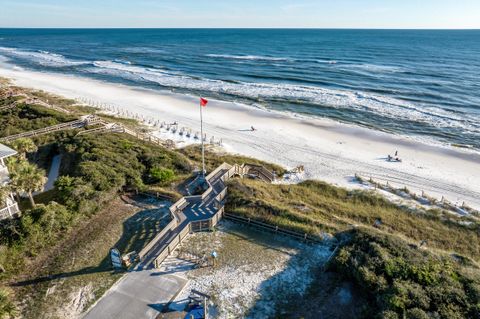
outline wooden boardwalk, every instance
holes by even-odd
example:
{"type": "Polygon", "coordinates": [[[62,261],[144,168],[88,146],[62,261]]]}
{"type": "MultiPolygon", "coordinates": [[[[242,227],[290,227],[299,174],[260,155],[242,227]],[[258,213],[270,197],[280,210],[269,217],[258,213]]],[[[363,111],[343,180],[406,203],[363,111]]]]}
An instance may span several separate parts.
{"type": "Polygon", "coordinates": [[[207,190],[201,195],[184,197],[169,208],[172,215],[172,221],[142,250],[139,254],[141,261],[134,269],[139,270],[158,268],[160,265],[190,233],[210,229],[216,225],[223,215],[224,209],[224,199],[226,195],[226,188],[225,181],[234,175],[235,167],[228,164],[224,163],[205,178],[209,186],[207,190]]]}
{"type": "MultiPolygon", "coordinates": [[[[202,195],[184,197],[174,204],[170,209],[172,216],[172,220],[139,254],[141,261],[137,266],[136,270],[150,269],[154,267],[158,268],[160,265],[190,233],[210,229],[216,225],[224,216],[224,208],[227,191],[226,181],[234,176],[253,176],[272,183],[274,177],[273,173],[269,171],[262,166],[252,164],[234,165],[224,163],[206,177],[206,181],[209,187],[202,195]]],[[[302,239],[314,240],[305,236],[301,235],[302,239]]]]}
{"type": "Polygon", "coordinates": [[[8,136],[0,139],[0,141],[5,142],[11,142],[17,139],[22,138],[29,138],[33,137],[52,133],[60,131],[76,129],[83,128],[89,125],[100,124],[107,124],[102,120],[94,115],[86,115],[77,120],[72,121],[48,127],[30,131],[8,136]]]}
{"type": "Polygon", "coordinates": [[[95,127],[81,131],[77,135],[82,135],[96,133],[114,132],[127,134],[144,141],[150,142],[169,148],[176,146],[174,142],[170,140],[163,140],[153,135],[147,133],[143,133],[126,127],[120,124],[108,122],[94,115],[86,115],[76,120],[48,127],[12,135],[6,137],[0,138],[0,141],[8,143],[20,138],[30,138],[43,135],[50,134],[55,132],[85,128],[89,126],[100,125],[99,127],[95,127]]]}

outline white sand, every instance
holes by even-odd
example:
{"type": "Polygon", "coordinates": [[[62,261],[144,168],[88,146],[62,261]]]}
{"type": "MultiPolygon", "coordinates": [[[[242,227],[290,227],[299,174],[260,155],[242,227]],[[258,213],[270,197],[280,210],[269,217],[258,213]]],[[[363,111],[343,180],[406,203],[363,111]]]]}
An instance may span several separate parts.
{"type": "MultiPolygon", "coordinates": [[[[304,165],[306,170],[305,177],[318,179],[346,187],[356,187],[352,180],[356,173],[400,187],[407,186],[411,191],[419,193],[423,190],[431,196],[439,198],[443,196],[451,202],[460,204],[464,202],[473,208],[480,209],[480,154],[472,152],[428,145],[409,139],[342,124],[327,120],[294,118],[289,116],[241,105],[212,100],[204,110],[204,129],[209,137],[222,138],[227,151],[249,156],[283,165],[288,168],[293,168],[298,165],[304,165]],[[386,162],[385,157],[389,154],[393,155],[397,149],[403,163],[386,162]],[[254,132],[247,130],[253,125],[258,130],[254,132]]],[[[186,126],[199,131],[199,108],[197,98],[163,92],[156,92],[77,77],[28,71],[0,66],[0,75],[15,80],[18,85],[47,91],[71,98],[84,98],[100,103],[106,103],[152,118],[167,122],[178,121],[179,127],[186,126]]]]}
{"type": "Polygon", "coordinates": [[[213,250],[218,251],[217,267],[193,268],[192,264],[171,256],[163,263],[161,271],[173,272],[177,276],[183,276],[189,279],[188,283],[180,294],[176,298],[172,308],[177,309],[182,309],[193,289],[211,295],[216,315],[211,313],[213,318],[269,318],[273,316],[278,304],[293,295],[303,295],[314,279],[314,270],[324,263],[332,253],[328,242],[323,245],[306,245],[290,238],[265,233],[227,221],[222,221],[215,233],[195,233],[182,243],[182,250],[188,252],[195,252],[198,256],[207,255],[213,250]]]}

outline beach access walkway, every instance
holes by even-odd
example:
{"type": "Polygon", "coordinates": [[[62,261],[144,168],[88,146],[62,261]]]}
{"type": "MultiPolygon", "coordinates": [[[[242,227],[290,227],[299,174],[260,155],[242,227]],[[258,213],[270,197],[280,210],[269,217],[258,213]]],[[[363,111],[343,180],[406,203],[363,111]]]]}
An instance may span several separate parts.
{"type": "MultiPolygon", "coordinates": [[[[241,165],[224,163],[204,178],[208,187],[201,195],[185,196],[170,207],[172,221],[139,253],[140,261],[136,266],[125,274],[85,315],[84,319],[111,318],[119,319],[128,318],[155,318],[169,302],[177,296],[187,283],[187,279],[177,276],[169,271],[162,271],[162,264],[188,235],[194,232],[212,229],[224,215],[224,207],[227,190],[226,181],[234,176],[244,177],[253,175],[269,182],[273,181],[273,173],[258,165],[246,164],[241,165]]],[[[175,269],[182,266],[175,264],[175,269]]]]}
{"type": "Polygon", "coordinates": [[[144,255],[140,254],[142,260],[137,267],[137,270],[148,269],[158,267],[161,262],[157,257],[187,228],[189,233],[194,231],[207,230],[214,226],[212,219],[216,217],[215,225],[222,216],[217,216],[218,213],[223,214],[223,198],[222,191],[226,190],[226,186],[222,178],[228,173],[227,167],[221,167],[207,177],[209,187],[202,195],[196,196],[190,196],[184,197],[185,203],[181,200],[180,209],[175,210],[173,220],[178,225],[168,230],[144,255]]]}

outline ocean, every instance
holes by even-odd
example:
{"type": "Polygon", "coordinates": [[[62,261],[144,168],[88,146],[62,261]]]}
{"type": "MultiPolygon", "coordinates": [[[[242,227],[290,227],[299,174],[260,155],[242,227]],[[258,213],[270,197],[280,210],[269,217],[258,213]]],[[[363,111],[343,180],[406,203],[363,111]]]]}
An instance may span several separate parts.
{"type": "Polygon", "coordinates": [[[156,90],[165,90],[246,104],[255,107],[311,117],[322,117],[435,143],[465,147],[480,150],[480,30],[385,30],[215,29],[0,29],[0,67],[13,67],[48,72],[70,74],[156,90]]]}

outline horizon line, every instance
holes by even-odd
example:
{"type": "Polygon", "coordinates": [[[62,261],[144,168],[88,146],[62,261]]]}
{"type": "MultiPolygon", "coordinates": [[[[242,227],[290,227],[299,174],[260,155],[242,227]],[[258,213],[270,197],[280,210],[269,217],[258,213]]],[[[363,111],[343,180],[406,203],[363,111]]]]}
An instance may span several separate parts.
{"type": "Polygon", "coordinates": [[[65,30],[97,30],[101,29],[106,30],[131,30],[135,29],[140,30],[144,29],[145,30],[178,29],[178,30],[182,29],[213,30],[213,29],[224,30],[400,30],[437,31],[476,31],[480,30],[480,27],[476,28],[414,28],[416,27],[408,28],[390,28],[378,27],[366,28],[344,27],[94,27],[96,26],[88,27],[12,27],[0,26],[0,29],[19,29],[30,30],[41,29],[45,30],[49,29],[53,30],[57,29],[58,30],[64,29],[65,30]]]}

